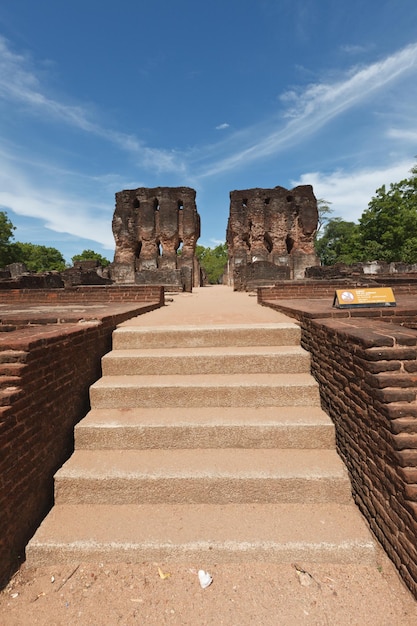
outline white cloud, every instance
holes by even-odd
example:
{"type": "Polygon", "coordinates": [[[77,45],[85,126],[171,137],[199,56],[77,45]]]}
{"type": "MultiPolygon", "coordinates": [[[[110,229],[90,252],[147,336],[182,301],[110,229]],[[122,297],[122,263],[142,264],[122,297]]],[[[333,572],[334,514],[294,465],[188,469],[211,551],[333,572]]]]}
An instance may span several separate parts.
{"type": "Polygon", "coordinates": [[[308,184],[312,185],[316,197],[328,201],[333,212],[332,217],[341,217],[347,221],[357,221],[361,216],[378,188],[385,184],[388,189],[390,183],[394,183],[410,176],[410,171],[414,164],[414,161],[404,161],[385,168],[375,169],[365,169],[347,172],[342,170],[338,170],[328,174],[313,172],[302,174],[299,179],[291,182],[292,186],[308,184]]]}
{"type": "MultiPolygon", "coordinates": [[[[248,165],[255,160],[276,154],[297,143],[316,132],[334,118],[355,106],[364,102],[377,92],[392,84],[395,80],[412,73],[417,74],[417,42],[382,60],[366,66],[353,68],[343,79],[332,83],[327,82],[311,84],[301,92],[289,91],[282,94],[282,99],[289,107],[283,112],[287,122],[274,122],[267,131],[258,125],[241,133],[230,136],[230,142],[239,143],[239,139],[243,139],[238,147],[227,155],[212,162],[206,169],[202,176],[212,176],[227,170],[248,165]]],[[[223,144],[225,151],[227,151],[227,144],[223,144]]]]}
{"type": "Polygon", "coordinates": [[[217,131],[218,130],[221,130],[229,128],[230,125],[227,123],[223,123],[215,127],[217,131]]]}
{"type": "Polygon", "coordinates": [[[22,55],[18,55],[11,51],[5,38],[0,36],[0,97],[8,101],[22,103],[35,113],[40,113],[50,119],[62,122],[108,141],[124,151],[134,154],[141,164],[150,168],[154,168],[158,171],[169,171],[181,173],[185,171],[185,164],[179,154],[172,151],[150,148],[133,135],[106,128],[91,120],[92,114],[87,106],[75,105],[61,102],[49,97],[44,93],[46,89],[41,84],[35,72],[32,68],[30,59],[22,55]]]}
{"type": "MultiPolygon", "coordinates": [[[[44,183],[38,171],[25,170],[14,154],[9,157],[3,151],[0,155],[0,210],[11,210],[20,215],[40,219],[46,228],[61,233],[65,232],[75,236],[93,240],[108,248],[114,247],[114,242],[111,230],[111,222],[114,206],[106,205],[104,198],[95,193],[86,198],[59,186],[55,187],[48,183],[44,183]]],[[[50,174],[45,180],[51,180],[50,174]]]]}
{"type": "Polygon", "coordinates": [[[417,142],[417,130],[411,129],[407,130],[392,128],[387,131],[387,136],[392,139],[399,139],[399,140],[416,144],[417,142]]]}

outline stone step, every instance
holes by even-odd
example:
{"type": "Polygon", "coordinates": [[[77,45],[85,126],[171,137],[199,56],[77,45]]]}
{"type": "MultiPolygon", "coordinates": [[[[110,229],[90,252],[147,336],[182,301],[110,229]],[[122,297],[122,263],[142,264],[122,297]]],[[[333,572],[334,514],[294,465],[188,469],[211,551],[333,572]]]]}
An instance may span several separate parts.
{"type": "Polygon", "coordinates": [[[4,375],[0,373],[0,390],[2,390],[6,391],[9,389],[13,389],[17,388],[21,384],[21,380],[19,376],[11,375],[4,375]]]}
{"type": "Polygon", "coordinates": [[[345,504],[351,502],[351,488],[346,468],[334,450],[286,450],[210,449],[182,450],[77,450],[62,468],[55,474],[55,503],[60,504],[102,504],[187,503],[192,504],[201,503],[224,504],[234,503],[313,502],[331,502],[345,504]]]}
{"type": "Polygon", "coordinates": [[[311,562],[375,565],[377,559],[376,546],[365,523],[354,505],[309,504],[286,504],[170,505],[55,505],[30,542],[26,551],[26,563],[31,567],[61,563],[98,562],[175,562],[180,563],[189,562],[198,567],[203,567],[217,563],[259,561],[280,563],[311,562]]]}
{"type": "Polygon", "coordinates": [[[318,383],[308,374],[212,374],[207,375],[119,376],[104,376],[90,387],[90,399],[92,408],[178,407],[225,406],[245,407],[266,406],[320,406],[318,383]]]}
{"type": "Polygon", "coordinates": [[[16,350],[0,350],[0,364],[11,363],[25,363],[28,355],[28,353],[24,351],[16,350]]]}
{"type": "Polygon", "coordinates": [[[335,448],[335,435],[334,424],[320,407],[289,407],[205,407],[191,408],[187,407],[119,409],[92,409],[83,420],[78,423],[75,429],[75,449],[127,449],[176,448],[329,448],[335,448]]]}
{"type": "Polygon", "coordinates": [[[227,348],[215,347],[191,348],[173,348],[137,349],[113,350],[102,358],[102,369],[103,375],[139,374],[158,375],[166,373],[175,374],[215,374],[219,372],[227,372],[228,374],[265,372],[266,373],[301,373],[310,371],[310,354],[299,346],[232,347],[227,348]]]}
{"type": "Polygon", "coordinates": [[[128,349],[173,348],[198,347],[243,346],[299,345],[301,334],[299,325],[291,323],[285,323],[250,325],[184,326],[171,326],[151,327],[122,325],[113,332],[113,349],[118,350],[128,349]]]}

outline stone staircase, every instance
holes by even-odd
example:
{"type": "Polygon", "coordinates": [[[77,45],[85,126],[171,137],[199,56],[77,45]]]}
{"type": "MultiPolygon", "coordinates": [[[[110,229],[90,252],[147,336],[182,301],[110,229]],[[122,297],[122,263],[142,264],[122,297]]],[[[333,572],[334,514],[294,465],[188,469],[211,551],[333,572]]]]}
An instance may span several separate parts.
{"type": "Polygon", "coordinates": [[[27,560],[31,566],[73,561],[189,561],[202,566],[214,562],[260,560],[280,562],[305,561],[375,564],[375,543],[353,502],[347,472],[335,450],[333,423],[320,408],[318,386],[309,373],[309,355],[300,346],[300,328],[291,323],[249,325],[146,327],[123,325],[113,333],[113,350],[102,359],[103,377],[91,387],[91,411],[75,428],[75,453],[55,475],[55,505],[27,547],[27,560]]]}

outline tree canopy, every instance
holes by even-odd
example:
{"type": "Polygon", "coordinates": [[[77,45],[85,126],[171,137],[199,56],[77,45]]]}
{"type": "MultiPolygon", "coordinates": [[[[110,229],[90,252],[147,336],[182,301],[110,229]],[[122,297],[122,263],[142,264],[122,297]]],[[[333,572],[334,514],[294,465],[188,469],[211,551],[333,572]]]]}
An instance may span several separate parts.
{"type": "Polygon", "coordinates": [[[106,258],[101,255],[102,254],[97,253],[92,250],[85,250],[80,254],[75,255],[71,258],[74,265],[77,261],[98,260],[103,268],[104,267],[108,266],[111,262],[106,258]]]}
{"type": "Polygon", "coordinates": [[[391,183],[388,191],[385,185],[376,190],[375,195],[368,204],[368,208],[364,210],[358,224],[345,221],[340,218],[329,219],[322,230],[322,235],[316,238],[316,250],[323,264],[328,265],[340,262],[349,264],[360,261],[369,261],[378,260],[388,262],[400,261],[408,263],[417,263],[417,165],[411,171],[411,177],[396,183],[391,183]]]}
{"type": "Polygon", "coordinates": [[[212,248],[199,245],[196,246],[196,254],[201,266],[205,271],[210,284],[218,284],[225,270],[228,258],[227,245],[224,243],[212,248]]]}
{"type": "Polygon", "coordinates": [[[60,251],[53,247],[49,247],[30,243],[25,243],[17,242],[12,244],[13,250],[14,262],[19,262],[24,263],[28,270],[34,272],[62,271],[66,268],[65,260],[60,251]]]}
{"type": "Polygon", "coordinates": [[[411,170],[412,176],[397,183],[391,183],[388,192],[385,185],[379,188],[360,218],[359,223],[360,236],[365,255],[369,257],[370,251],[379,253],[378,259],[388,262],[398,261],[417,262],[417,255],[412,255],[412,250],[416,248],[409,240],[417,240],[417,166],[411,170]]]}

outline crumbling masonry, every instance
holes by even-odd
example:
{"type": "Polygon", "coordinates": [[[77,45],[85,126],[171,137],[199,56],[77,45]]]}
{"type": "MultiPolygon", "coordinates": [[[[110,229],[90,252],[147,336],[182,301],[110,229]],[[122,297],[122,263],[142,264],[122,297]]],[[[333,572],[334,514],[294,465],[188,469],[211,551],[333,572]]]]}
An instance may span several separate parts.
{"type": "Polygon", "coordinates": [[[112,227],[116,245],[111,277],[116,283],[159,284],[176,289],[191,291],[193,286],[200,286],[200,272],[195,253],[196,244],[200,234],[200,219],[195,203],[196,191],[187,187],[158,187],[127,190],[116,193],[116,206],[113,218],[112,227]]]}
{"type": "Polygon", "coordinates": [[[276,280],[304,278],[306,268],[320,264],[314,249],[314,236],[317,230],[318,222],[317,200],[310,185],[303,185],[290,190],[278,186],[272,189],[253,189],[234,191],[230,192],[230,213],[227,230],[227,240],[229,256],[229,283],[237,290],[242,290],[276,280]]]}

